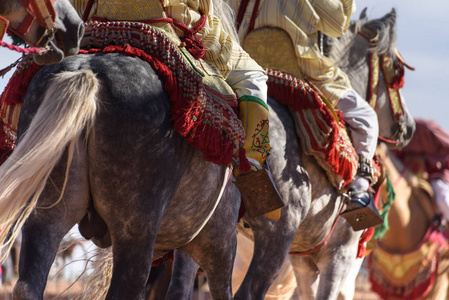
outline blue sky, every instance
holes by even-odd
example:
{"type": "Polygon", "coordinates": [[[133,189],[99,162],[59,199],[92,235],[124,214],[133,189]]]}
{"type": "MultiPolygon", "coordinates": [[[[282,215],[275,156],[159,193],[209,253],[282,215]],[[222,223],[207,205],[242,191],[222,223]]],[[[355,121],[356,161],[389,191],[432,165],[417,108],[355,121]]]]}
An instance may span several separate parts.
{"type": "Polygon", "coordinates": [[[364,7],[368,7],[368,17],[373,18],[381,17],[387,13],[394,7],[397,13],[397,47],[407,63],[415,67],[415,71],[406,71],[403,92],[408,107],[413,116],[434,119],[449,132],[449,101],[447,97],[449,85],[449,19],[447,15],[449,11],[449,0],[429,0],[425,1],[419,0],[357,0],[357,11],[352,18],[358,18],[360,12],[364,7]]]}
{"type": "MultiPolygon", "coordinates": [[[[449,11],[449,0],[357,0],[357,11],[352,18],[358,18],[360,12],[364,7],[368,7],[368,17],[373,18],[381,17],[395,7],[398,15],[397,24],[397,47],[408,64],[416,67],[416,71],[406,71],[403,93],[411,113],[416,117],[432,118],[449,131],[449,101],[446,97],[449,86],[449,19],[447,15],[449,11]]],[[[5,67],[19,57],[16,53],[5,49],[0,49],[0,68],[5,67]]],[[[0,89],[3,90],[12,71],[0,81],[0,89]]]]}

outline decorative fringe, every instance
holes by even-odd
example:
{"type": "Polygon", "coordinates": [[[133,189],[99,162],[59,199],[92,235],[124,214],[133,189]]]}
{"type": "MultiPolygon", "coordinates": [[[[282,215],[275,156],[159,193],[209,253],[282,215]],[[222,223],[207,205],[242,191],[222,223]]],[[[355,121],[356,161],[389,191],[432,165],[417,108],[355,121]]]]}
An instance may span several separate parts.
{"type": "Polygon", "coordinates": [[[2,94],[0,98],[0,103],[10,105],[22,103],[27,91],[28,86],[36,73],[41,67],[29,59],[25,59],[21,64],[19,64],[15,72],[9,81],[2,94]]]}
{"type": "Polygon", "coordinates": [[[243,173],[243,174],[247,173],[251,171],[251,166],[246,156],[246,151],[242,146],[239,150],[239,164],[240,162],[239,168],[239,172],[243,173]]]}
{"type": "Polygon", "coordinates": [[[407,286],[390,286],[387,290],[383,283],[372,279],[371,274],[370,275],[371,290],[373,291],[383,299],[392,299],[413,300],[420,299],[425,296],[430,292],[434,285],[437,274],[437,266],[435,266],[435,270],[433,271],[428,279],[418,284],[414,283],[414,282],[407,286]],[[407,291],[410,289],[414,290],[411,292],[407,291]],[[416,284],[416,286],[413,285],[416,284]]]}
{"type": "Polygon", "coordinates": [[[382,238],[385,233],[389,228],[388,221],[388,214],[392,204],[395,198],[395,193],[393,184],[389,177],[389,174],[387,174],[386,181],[386,185],[387,203],[384,205],[380,214],[384,221],[381,226],[377,227],[375,230],[373,237],[374,239],[378,239],[382,238]]]}
{"type": "MultiPolygon", "coordinates": [[[[162,79],[164,83],[164,88],[169,95],[171,119],[174,123],[175,130],[191,145],[198,148],[202,153],[205,160],[220,165],[228,165],[231,161],[234,154],[243,144],[245,136],[243,127],[232,109],[219,104],[206,91],[201,78],[192,68],[185,63],[181,53],[177,48],[164,34],[145,24],[128,22],[91,22],[86,24],[86,35],[88,40],[93,43],[90,49],[83,49],[78,52],[82,54],[99,53],[120,53],[139,58],[149,63],[162,79]],[[115,40],[114,32],[120,33],[119,40],[115,40]],[[130,45],[130,43],[140,45],[141,49],[130,45]],[[99,48],[94,48],[97,43],[103,46],[99,48]]],[[[41,66],[32,63],[20,64],[1,96],[1,102],[10,105],[22,102],[31,79],[41,66]]],[[[242,165],[249,164],[246,157],[241,160],[242,165]]]]}
{"type": "MultiPolygon", "coordinates": [[[[292,108],[293,111],[303,115],[305,110],[311,110],[314,115],[320,115],[314,119],[318,126],[327,137],[325,146],[315,139],[311,128],[304,121],[304,126],[306,126],[306,133],[309,137],[312,150],[324,155],[324,160],[327,164],[334,174],[340,175],[346,184],[351,181],[354,175],[353,161],[340,153],[340,148],[336,145],[340,142],[344,142],[340,138],[339,133],[341,129],[337,117],[326,105],[324,97],[320,95],[316,89],[314,89],[307,83],[286,73],[273,70],[266,70],[269,77],[268,84],[268,95],[279,102],[292,108]]],[[[316,157],[318,161],[320,157],[316,157]]],[[[341,112],[338,113],[341,117],[341,112]]]]}
{"type": "Polygon", "coordinates": [[[100,48],[96,48],[87,50],[81,49],[80,54],[107,53],[120,53],[139,58],[149,63],[161,78],[164,83],[164,89],[168,92],[170,104],[171,119],[174,123],[175,130],[191,145],[200,149],[203,155],[205,160],[221,165],[228,165],[232,159],[234,151],[234,145],[233,141],[224,135],[221,130],[214,127],[204,116],[202,104],[198,101],[191,102],[185,99],[185,94],[182,88],[178,83],[177,77],[173,75],[173,71],[165,64],[153,55],[149,55],[145,51],[126,44],[127,45],[111,45],[100,48]]]}

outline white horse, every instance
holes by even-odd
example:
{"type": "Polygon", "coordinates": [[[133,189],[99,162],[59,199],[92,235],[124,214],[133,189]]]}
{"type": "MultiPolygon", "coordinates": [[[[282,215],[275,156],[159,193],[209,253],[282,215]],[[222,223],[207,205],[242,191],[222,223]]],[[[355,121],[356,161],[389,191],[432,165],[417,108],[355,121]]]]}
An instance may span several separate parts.
{"type": "MultiPolygon", "coordinates": [[[[314,158],[303,153],[300,145],[300,141],[296,136],[291,118],[274,99],[269,99],[270,111],[270,139],[273,146],[269,160],[273,175],[280,192],[288,204],[282,209],[281,218],[276,222],[264,217],[248,218],[244,216],[238,227],[238,232],[254,240],[254,252],[245,276],[235,295],[235,299],[264,299],[268,289],[261,282],[273,282],[281,270],[289,252],[297,255],[290,255],[288,261],[293,267],[283,269],[294,271],[298,287],[297,293],[301,299],[335,299],[339,296],[349,299],[353,298],[355,278],[363,260],[357,258],[362,231],[354,232],[344,219],[339,218],[344,198],[330,183],[327,176],[314,158]],[[300,188],[304,183],[308,185],[307,192],[300,188]]],[[[359,21],[352,24],[347,34],[329,43],[326,52],[348,75],[355,90],[362,95],[367,95],[370,61],[370,53],[376,52],[380,55],[390,55],[396,67],[401,65],[395,51],[394,43],[395,35],[394,29],[396,14],[394,10],[381,19],[375,20],[368,20],[364,17],[359,21]],[[375,46],[357,32],[362,26],[369,28],[381,38],[375,46]]],[[[414,122],[401,97],[397,99],[397,106],[402,107],[402,116],[397,117],[389,99],[385,82],[380,81],[377,102],[374,108],[379,118],[381,136],[392,141],[395,146],[406,145],[414,132],[414,122]]],[[[186,298],[191,288],[185,283],[191,281],[197,270],[195,263],[184,254],[177,251],[169,294],[174,299],[173,295],[186,298]]],[[[292,291],[283,291],[290,297],[292,291]]],[[[274,289],[279,288],[275,282],[274,289]]],[[[290,281],[291,277],[285,276],[290,281]]]]}

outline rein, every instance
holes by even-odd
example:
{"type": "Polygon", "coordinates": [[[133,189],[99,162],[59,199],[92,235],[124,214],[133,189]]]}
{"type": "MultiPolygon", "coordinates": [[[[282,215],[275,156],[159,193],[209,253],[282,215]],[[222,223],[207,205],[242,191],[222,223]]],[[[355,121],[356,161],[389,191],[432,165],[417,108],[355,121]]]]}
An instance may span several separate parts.
{"type": "MultiPolygon", "coordinates": [[[[395,48],[395,53],[397,60],[396,64],[390,54],[384,54],[380,55],[376,52],[371,52],[369,55],[369,78],[367,96],[367,100],[371,107],[375,108],[378,99],[379,77],[383,78],[386,86],[387,86],[390,105],[395,121],[399,124],[398,128],[392,136],[388,138],[379,136],[379,140],[389,144],[397,145],[404,135],[405,131],[405,122],[404,118],[405,114],[399,90],[404,84],[404,66],[411,70],[414,70],[414,68],[406,64],[404,60],[397,50],[395,48]]],[[[359,35],[366,39],[369,43],[371,48],[374,48],[379,41],[378,33],[367,26],[363,26],[358,32],[359,35]]]]}
{"type": "Polygon", "coordinates": [[[343,201],[338,215],[335,219],[331,229],[328,234],[322,242],[315,247],[309,250],[301,252],[291,252],[288,254],[292,255],[296,255],[300,256],[312,254],[318,251],[325,245],[326,245],[329,239],[335,228],[340,217],[342,212],[343,212],[345,206],[342,204],[344,203],[343,201]]]}
{"type": "Polygon", "coordinates": [[[3,37],[6,32],[11,35],[17,35],[29,44],[35,46],[40,44],[45,38],[52,39],[57,29],[54,22],[55,22],[56,14],[53,4],[56,0],[20,0],[22,6],[26,8],[27,12],[26,16],[17,29],[14,29],[9,26],[9,21],[1,15],[0,18],[0,46],[9,48],[9,49],[23,53],[38,53],[37,49],[28,50],[15,46],[9,44],[2,41],[3,37]],[[36,20],[41,27],[45,28],[45,32],[35,44],[29,42],[26,37],[29,32],[32,25],[36,20]]]}

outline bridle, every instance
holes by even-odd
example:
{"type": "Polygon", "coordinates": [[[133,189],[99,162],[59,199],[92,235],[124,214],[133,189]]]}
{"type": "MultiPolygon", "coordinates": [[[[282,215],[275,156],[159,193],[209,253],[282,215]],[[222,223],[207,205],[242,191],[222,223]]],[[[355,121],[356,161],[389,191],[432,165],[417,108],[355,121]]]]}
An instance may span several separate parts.
{"type": "Polygon", "coordinates": [[[9,26],[9,20],[0,15],[0,41],[2,40],[5,33],[7,32],[12,35],[16,35],[32,46],[39,45],[44,39],[51,40],[57,30],[55,23],[56,13],[53,4],[57,0],[19,0],[22,5],[28,11],[26,16],[18,27],[19,28],[14,29],[9,26]],[[32,25],[36,20],[41,27],[45,28],[44,34],[40,37],[36,43],[30,43],[26,37],[29,32],[32,25]]]}
{"type": "MultiPolygon", "coordinates": [[[[414,68],[406,64],[399,52],[395,48],[395,54],[397,59],[396,64],[390,54],[384,54],[380,55],[374,51],[370,52],[369,57],[369,61],[370,65],[369,69],[369,79],[367,95],[366,101],[367,100],[371,107],[375,108],[378,98],[379,78],[382,77],[387,88],[390,104],[395,122],[398,124],[398,128],[389,138],[379,136],[379,140],[388,144],[397,145],[403,141],[404,141],[406,131],[405,112],[402,102],[401,96],[399,89],[403,87],[404,83],[404,70],[406,66],[409,70],[414,70],[414,68]]],[[[370,43],[370,47],[374,48],[376,44],[379,40],[377,31],[373,30],[367,26],[363,26],[357,33],[364,38],[370,43]]]]}

